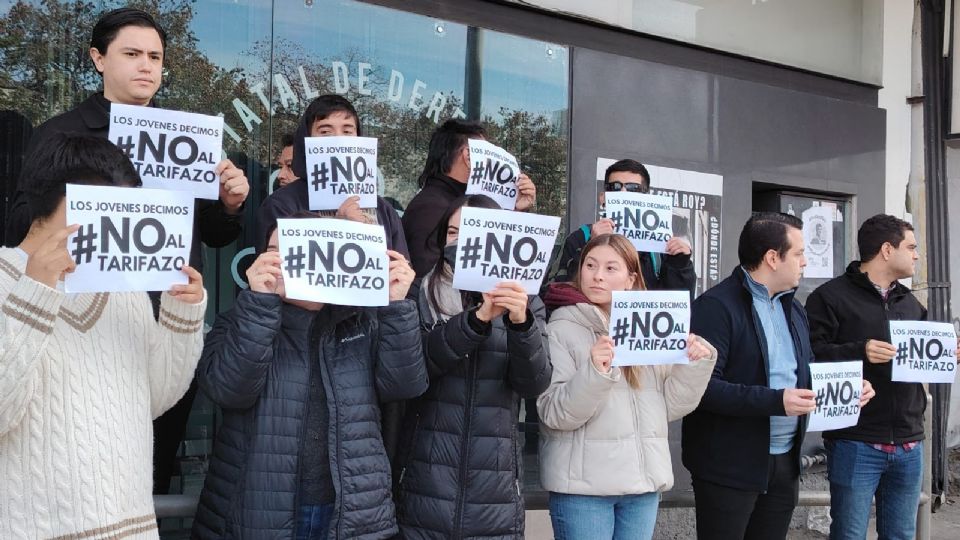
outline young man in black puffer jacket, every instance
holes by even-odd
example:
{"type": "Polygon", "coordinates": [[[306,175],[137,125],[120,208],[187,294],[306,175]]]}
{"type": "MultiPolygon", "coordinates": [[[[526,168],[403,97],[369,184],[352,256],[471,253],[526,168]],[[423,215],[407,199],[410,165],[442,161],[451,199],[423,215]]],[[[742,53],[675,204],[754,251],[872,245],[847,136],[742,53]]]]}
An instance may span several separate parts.
{"type": "Polygon", "coordinates": [[[381,435],[380,402],[414,398],[427,389],[427,373],[421,344],[420,325],[415,302],[404,299],[415,274],[401,254],[390,250],[390,305],[375,309],[320,304],[286,299],[280,269],[281,257],[277,251],[277,233],[273,230],[265,253],[261,254],[247,272],[251,289],[241,293],[234,308],[219,317],[207,340],[197,372],[198,385],[224,410],[193,530],[193,538],[309,538],[378,540],[397,535],[390,466],[381,435]]]}

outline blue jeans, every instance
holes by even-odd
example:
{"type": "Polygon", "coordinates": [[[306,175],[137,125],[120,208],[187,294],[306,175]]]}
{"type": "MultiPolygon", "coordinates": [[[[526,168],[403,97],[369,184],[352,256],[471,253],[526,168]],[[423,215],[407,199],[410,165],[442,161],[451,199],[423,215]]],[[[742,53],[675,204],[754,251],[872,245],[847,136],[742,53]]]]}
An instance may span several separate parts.
{"type": "Polygon", "coordinates": [[[875,449],[870,443],[841,439],[833,440],[827,439],[825,443],[828,455],[828,476],[830,483],[832,521],[830,535],[831,540],[861,540],[866,537],[872,499],[876,496],[877,533],[880,540],[913,540],[915,533],[923,467],[923,447],[922,443],[907,451],[899,444],[894,454],[875,449]]]}
{"type": "Polygon", "coordinates": [[[334,504],[324,504],[320,505],[301,506],[297,516],[295,538],[297,540],[325,540],[332,517],[334,504]]]}
{"type": "Polygon", "coordinates": [[[657,492],[635,495],[605,496],[575,495],[551,492],[549,496],[549,507],[555,540],[599,540],[614,539],[649,540],[653,536],[660,496],[657,492]]]}

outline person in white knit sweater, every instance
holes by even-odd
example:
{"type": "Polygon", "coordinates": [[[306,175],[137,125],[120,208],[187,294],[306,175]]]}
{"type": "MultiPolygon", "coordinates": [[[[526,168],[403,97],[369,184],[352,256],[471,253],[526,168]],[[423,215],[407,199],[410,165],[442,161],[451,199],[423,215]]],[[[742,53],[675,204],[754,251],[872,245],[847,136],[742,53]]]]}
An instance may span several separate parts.
{"type": "Polygon", "coordinates": [[[613,367],[614,344],[608,333],[612,291],[645,289],[637,252],[624,236],[606,233],[592,238],[581,252],[577,273],[572,283],[552,284],[545,296],[546,305],[553,310],[547,329],[553,372],[550,387],[536,400],[541,419],[540,478],[544,489],[550,492],[549,507],[556,540],[603,539],[651,539],[657,515],[660,492],[671,489],[673,480],[670,451],[667,436],[668,422],[680,418],[696,408],[709,380],[718,354],[712,345],[690,333],[687,340],[688,364],[676,365],[613,367]]]}
{"type": "Polygon", "coordinates": [[[206,299],[200,274],[188,266],[182,269],[190,281],[162,295],[159,321],[155,320],[147,293],[64,294],[62,276],[76,267],[67,247],[67,239],[78,227],[65,225],[65,183],[139,187],[139,175],[122,152],[104,138],[58,134],[27,157],[24,174],[32,178],[26,193],[34,217],[29,233],[18,247],[0,249],[0,538],[158,538],[152,499],[152,420],[175,403],[188,387],[202,348],[202,330],[206,299]]]}

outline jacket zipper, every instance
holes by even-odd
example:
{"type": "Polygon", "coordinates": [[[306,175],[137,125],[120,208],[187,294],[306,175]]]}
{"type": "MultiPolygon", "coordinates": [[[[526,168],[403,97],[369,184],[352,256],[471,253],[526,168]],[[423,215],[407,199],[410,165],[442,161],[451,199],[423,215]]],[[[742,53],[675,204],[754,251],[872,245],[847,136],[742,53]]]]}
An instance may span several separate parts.
{"type": "MultiPolygon", "coordinates": [[[[333,422],[335,426],[335,438],[333,446],[337,460],[337,481],[334,486],[335,494],[335,505],[337,514],[336,521],[336,533],[334,537],[335,539],[343,538],[342,530],[343,522],[342,516],[343,512],[342,495],[343,481],[342,466],[340,423],[338,419],[338,407],[335,386],[328,370],[325,370],[326,362],[317,362],[320,366],[321,370],[322,381],[327,391],[327,402],[330,408],[328,422],[333,422]]],[[[318,351],[322,345],[318,344],[318,351]]],[[[334,468],[331,465],[331,474],[334,468]]],[[[336,335],[334,330],[334,340],[336,335]]],[[[328,450],[330,445],[328,440],[328,450]]]]}
{"type": "MultiPolygon", "coordinates": [[[[308,329],[308,349],[307,376],[308,386],[311,379],[314,361],[319,364],[319,351],[320,345],[318,335],[316,342],[314,342],[316,317],[314,317],[308,329]]],[[[296,480],[296,484],[297,488],[294,493],[294,516],[297,520],[300,506],[299,505],[300,484],[302,471],[302,460],[298,450],[296,480]]],[[[309,386],[307,400],[303,408],[303,420],[300,427],[299,440],[301,444],[306,444],[305,438],[308,419],[307,414],[309,406],[309,386]]]]}
{"type": "MultiPolygon", "coordinates": [[[[418,412],[415,417],[415,422],[414,427],[412,433],[412,441],[415,442],[417,438],[420,420],[420,413],[418,412]]],[[[403,482],[407,466],[405,463],[401,470],[398,483],[399,488],[402,490],[403,486],[403,482]]],[[[409,462],[410,457],[408,455],[404,462],[409,462]]]]}
{"type": "Polygon", "coordinates": [[[477,363],[469,353],[466,357],[468,363],[467,392],[464,411],[464,429],[461,444],[460,476],[457,497],[457,504],[455,516],[457,522],[455,538],[463,538],[463,514],[467,477],[467,463],[469,451],[469,441],[471,428],[472,406],[474,395],[474,382],[476,377],[477,363]]]}

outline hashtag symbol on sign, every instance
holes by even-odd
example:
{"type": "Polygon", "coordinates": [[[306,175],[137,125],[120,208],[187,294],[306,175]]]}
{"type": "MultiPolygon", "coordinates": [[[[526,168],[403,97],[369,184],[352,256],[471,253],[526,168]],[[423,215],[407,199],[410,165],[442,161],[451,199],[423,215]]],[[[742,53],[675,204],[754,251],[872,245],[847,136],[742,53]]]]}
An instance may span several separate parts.
{"type": "Polygon", "coordinates": [[[821,387],[817,392],[815,399],[816,405],[816,411],[818,412],[822,409],[825,396],[825,389],[821,387]]]}
{"type": "Polygon", "coordinates": [[[623,220],[623,213],[619,211],[614,212],[610,215],[610,219],[614,222],[615,230],[619,230],[622,226],[623,220]]]}
{"type": "Polygon", "coordinates": [[[898,345],[896,357],[897,365],[901,365],[905,363],[909,356],[908,351],[908,346],[905,342],[898,345]]]}
{"type": "Polygon", "coordinates": [[[482,163],[478,162],[473,168],[473,170],[471,178],[474,182],[478,182],[482,180],[484,176],[484,168],[482,163]]]}
{"type": "Polygon", "coordinates": [[[288,275],[293,278],[299,278],[305,266],[305,255],[302,246],[295,246],[288,249],[288,254],[284,259],[286,264],[285,269],[288,275]]]}
{"type": "Polygon", "coordinates": [[[612,337],[615,345],[621,345],[625,342],[628,335],[629,326],[629,322],[628,318],[619,318],[615,324],[613,330],[613,335],[612,337]]]}
{"type": "Polygon", "coordinates": [[[76,246],[72,253],[74,259],[77,264],[84,262],[90,262],[95,249],[95,241],[99,235],[94,230],[94,224],[89,224],[79,229],[73,241],[76,246]]]}
{"type": "Polygon", "coordinates": [[[463,262],[464,268],[475,268],[478,262],[481,257],[480,253],[481,247],[480,242],[480,238],[475,237],[473,238],[468,238],[461,248],[461,258],[463,262]]]}
{"type": "Polygon", "coordinates": [[[329,180],[329,167],[325,162],[320,164],[315,164],[311,175],[313,179],[312,184],[315,191],[322,189],[325,189],[329,180]]]}
{"type": "Polygon", "coordinates": [[[134,158],[133,150],[135,147],[132,136],[126,136],[126,138],[122,137],[119,137],[116,144],[119,149],[129,158],[134,158]]]}

